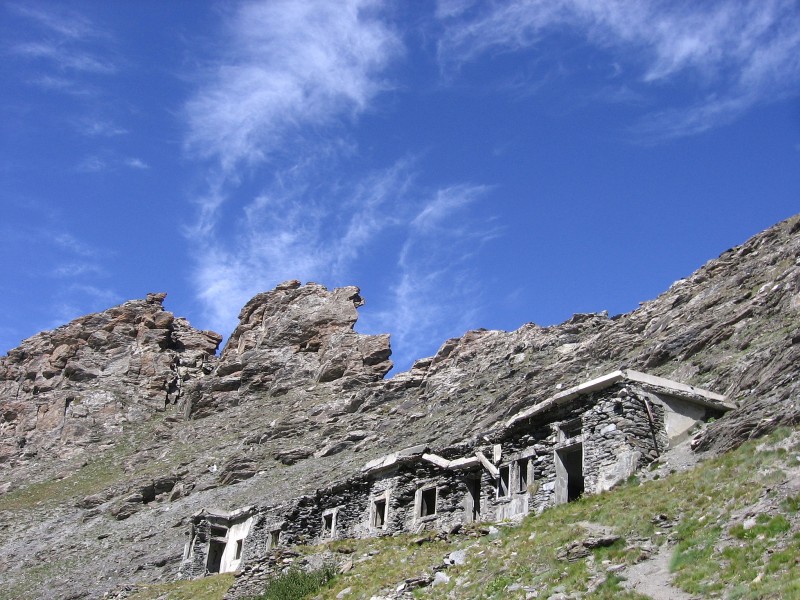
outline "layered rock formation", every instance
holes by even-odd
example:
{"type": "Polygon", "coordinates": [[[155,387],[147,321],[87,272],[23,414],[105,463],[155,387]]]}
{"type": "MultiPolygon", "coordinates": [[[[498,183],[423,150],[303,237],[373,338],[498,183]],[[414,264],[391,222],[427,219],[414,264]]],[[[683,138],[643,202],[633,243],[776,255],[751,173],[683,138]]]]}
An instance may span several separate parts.
{"type": "Polygon", "coordinates": [[[339,288],[330,292],[323,286],[311,283],[303,286],[294,279],[277,286],[275,290],[257,295],[246,304],[239,316],[240,321],[227,343],[216,366],[213,378],[194,382],[186,394],[185,407],[187,417],[201,417],[255,397],[278,397],[302,386],[331,383],[327,391],[341,393],[380,380],[392,367],[388,335],[364,335],[356,333],[353,328],[357,320],[357,309],[363,302],[356,287],[339,288]]]}
{"type": "Polygon", "coordinates": [[[2,402],[2,418],[0,422],[0,466],[7,468],[20,458],[55,458],[77,446],[100,446],[123,434],[125,424],[145,421],[177,401],[187,383],[208,373],[221,338],[217,333],[196,331],[186,321],[163,309],[162,303],[166,294],[148,294],[147,299],[131,301],[103,312],[85,316],[55,330],[41,333],[29,339],[0,359],[0,398],[2,402]]]}
{"type": "Polygon", "coordinates": [[[184,543],[185,519],[203,506],[231,510],[252,503],[277,503],[334,483],[386,451],[421,443],[439,447],[482,435],[511,414],[567,387],[619,368],[636,369],[724,393],[741,407],[708,428],[698,447],[722,450],[783,423],[800,422],[797,363],[800,358],[800,218],[794,217],[727,251],[634,312],[610,318],[605,314],[582,314],[552,328],[528,324],[513,332],[477,330],[445,342],[435,356],[417,361],[411,370],[383,380],[390,367],[388,336],[363,336],[352,330],[361,300],[356,287],[330,290],[316,284],[286,283],[251,300],[242,311],[239,324],[219,358],[213,356],[221,336],[196,330],[161,307],[162,294],[124,304],[30,338],[0,361],[0,465],[4,481],[0,496],[0,525],[7,533],[0,545],[0,574],[12,596],[50,597],[50,582],[61,577],[60,597],[96,597],[122,583],[170,578],[176,573],[184,543]],[[75,567],[92,563],[96,575],[88,582],[75,567]],[[49,576],[37,575],[37,565],[49,563],[49,576]]]}

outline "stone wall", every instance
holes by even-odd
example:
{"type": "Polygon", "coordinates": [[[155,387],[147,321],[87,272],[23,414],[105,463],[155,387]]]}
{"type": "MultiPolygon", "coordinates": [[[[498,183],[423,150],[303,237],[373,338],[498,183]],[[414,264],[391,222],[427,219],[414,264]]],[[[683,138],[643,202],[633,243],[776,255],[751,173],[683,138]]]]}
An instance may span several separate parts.
{"type": "MultiPolygon", "coordinates": [[[[367,464],[364,471],[337,485],[297,499],[286,505],[257,508],[242,550],[240,578],[244,589],[250,589],[249,577],[263,578],[281,565],[274,560],[278,549],[297,544],[320,544],[329,540],[422,532],[427,530],[454,531],[473,521],[498,521],[516,519],[585,494],[601,493],[624,480],[669,448],[670,440],[666,425],[668,416],[685,430],[685,419],[695,419],[715,414],[713,410],[697,408],[645,384],[623,380],[560,402],[547,403],[542,410],[483,437],[480,444],[467,442],[430,453],[430,449],[420,446],[402,450],[367,464]]],[[[202,574],[202,557],[208,550],[207,516],[198,516],[191,556],[187,555],[181,576],[192,577],[202,574]]]]}

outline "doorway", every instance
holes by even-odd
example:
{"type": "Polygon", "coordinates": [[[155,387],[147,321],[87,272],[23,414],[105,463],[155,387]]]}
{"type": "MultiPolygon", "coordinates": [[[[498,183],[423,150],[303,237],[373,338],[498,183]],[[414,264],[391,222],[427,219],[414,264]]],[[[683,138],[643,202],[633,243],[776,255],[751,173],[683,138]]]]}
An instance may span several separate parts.
{"type": "Polygon", "coordinates": [[[208,573],[218,573],[220,569],[222,557],[227,543],[213,540],[209,544],[206,566],[208,573]]]}
{"type": "Polygon", "coordinates": [[[574,501],[581,497],[584,491],[583,447],[580,443],[555,451],[556,480],[555,491],[555,504],[561,504],[574,501]]]}
{"type": "Polygon", "coordinates": [[[466,513],[469,520],[473,522],[480,521],[481,511],[481,479],[477,477],[466,478],[467,493],[466,504],[466,513]]]}

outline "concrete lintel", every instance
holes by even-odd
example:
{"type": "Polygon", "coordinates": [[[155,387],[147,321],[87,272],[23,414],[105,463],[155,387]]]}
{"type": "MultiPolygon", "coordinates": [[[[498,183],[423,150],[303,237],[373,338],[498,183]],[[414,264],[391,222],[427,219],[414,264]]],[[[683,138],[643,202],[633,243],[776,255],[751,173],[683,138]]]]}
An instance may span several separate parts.
{"type": "Polygon", "coordinates": [[[450,462],[449,469],[454,470],[460,470],[473,468],[478,466],[481,464],[478,457],[472,456],[474,457],[469,457],[457,459],[450,462]]]}
{"type": "Polygon", "coordinates": [[[368,462],[362,469],[362,472],[370,472],[384,469],[394,465],[397,461],[398,457],[397,453],[393,453],[378,458],[368,462]]]}
{"type": "Polygon", "coordinates": [[[424,453],[422,455],[422,459],[442,468],[445,469],[449,468],[450,464],[450,461],[440,456],[434,454],[424,453]]]}
{"type": "Polygon", "coordinates": [[[409,447],[399,450],[396,454],[400,457],[405,457],[419,455],[424,453],[429,448],[424,444],[421,444],[409,447]]]}
{"type": "Polygon", "coordinates": [[[479,460],[483,467],[495,478],[499,477],[499,471],[495,465],[490,462],[484,454],[480,451],[476,451],[475,455],[479,460]]]}
{"type": "Polygon", "coordinates": [[[231,521],[250,516],[256,512],[256,506],[246,506],[241,508],[230,511],[215,510],[209,509],[203,509],[194,514],[193,517],[202,517],[216,519],[222,519],[231,521]]]}
{"type": "Polygon", "coordinates": [[[646,374],[633,370],[617,370],[579,385],[560,392],[518,413],[506,421],[505,426],[509,427],[521,420],[534,416],[563,403],[585,394],[604,389],[624,380],[631,381],[660,388],[671,394],[688,401],[723,410],[729,410],[735,407],[725,396],[703,389],[664,378],[646,374]]]}

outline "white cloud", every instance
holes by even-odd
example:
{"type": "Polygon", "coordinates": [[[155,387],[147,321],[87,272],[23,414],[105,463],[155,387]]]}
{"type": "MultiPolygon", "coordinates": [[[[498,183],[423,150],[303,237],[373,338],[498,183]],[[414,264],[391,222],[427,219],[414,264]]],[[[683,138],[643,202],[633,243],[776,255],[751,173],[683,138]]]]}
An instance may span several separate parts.
{"type": "Polygon", "coordinates": [[[95,173],[103,171],[107,169],[108,165],[106,160],[96,155],[85,157],[76,167],[77,171],[85,173],[95,173]]]}
{"type": "Polygon", "coordinates": [[[48,310],[48,314],[53,316],[47,322],[40,327],[41,329],[54,328],[90,312],[104,310],[123,301],[122,297],[112,289],[99,287],[94,285],[77,283],[63,287],[57,291],[48,310]]]}
{"type": "Polygon", "coordinates": [[[375,95],[387,86],[380,73],[402,48],[397,36],[375,16],[379,3],[371,0],[350,0],[332,3],[325,0],[302,2],[280,0],[245,3],[229,23],[230,47],[223,62],[212,69],[210,77],[185,107],[189,126],[187,147],[194,155],[217,160],[226,174],[242,163],[257,163],[280,151],[285,144],[294,142],[301,126],[324,126],[364,110],[375,95]]]}
{"type": "Polygon", "coordinates": [[[295,279],[352,284],[354,265],[385,230],[408,223],[406,200],[413,174],[407,161],[400,161],[391,168],[365,176],[354,182],[338,181],[330,170],[314,179],[315,173],[306,170],[284,175],[244,207],[232,230],[226,231],[225,235],[211,234],[195,248],[196,267],[193,276],[198,295],[214,328],[222,332],[231,332],[242,305],[256,293],[269,289],[285,279],[295,279]]]}
{"type": "Polygon", "coordinates": [[[535,51],[545,36],[557,32],[571,32],[612,53],[611,62],[637,65],[640,74],[638,84],[651,88],[678,83],[689,84],[695,98],[679,106],[671,106],[652,117],[642,128],[645,132],[670,136],[689,135],[730,121],[755,105],[797,93],[800,80],[800,14],[795,0],[723,0],[711,2],[631,2],[620,0],[517,0],[498,4],[480,4],[480,11],[441,11],[445,31],[439,43],[439,57],[445,67],[457,67],[488,53],[507,51],[535,51]]]}
{"type": "Polygon", "coordinates": [[[91,263],[79,261],[75,261],[62,264],[55,267],[52,272],[54,277],[72,279],[80,276],[89,275],[102,275],[106,273],[99,265],[91,263]]]}
{"type": "Polygon", "coordinates": [[[341,181],[336,169],[354,150],[345,128],[389,85],[383,72],[403,49],[398,36],[379,18],[380,4],[377,0],[347,0],[342,2],[273,0],[243,3],[226,23],[228,36],[223,58],[200,78],[198,90],[184,106],[188,129],[184,147],[190,156],[212,163],[204,189],[193,198],[197,208],[196,221],[184,230],[194,249],[197,266],[193,276],[197,292],[214,327],[229,332],[241,307],[250,296],[288,278],[327,280],[344,275],[374,237],[393,222],[396,204],[410,174],[403,160],[385,171],[341,181]],[[271,171],[258,179],[259,191],[225,211],[228,200],[239,194],[241,181],[267,162],[271,171]]]}
{"type": "Polygon", "coordinates": [[[90,137],[114,137],[127,134],[129,133],[127,129],[121,127],[110,121],[93,118],[82,118],[75,125],[77,130],[83,135],[90,137]]]}
{"type": "Polygon", "coordinates": [[[427,203],[411,222],[412,226],[420,232],[430,232],[437,229],[442,230],[452,231],[452,224],[450,220],[454,212],[463,207],[474,202],[480,196],[490,189],[486,186],[476,186],[462,185],[446,188],[438,191],[432,200],[427,203]]]}
{"type": "MultiPolygon", "coordinates": [[[[8,4],[6,8],[27,23],[35,26],[34,40],[7,41],[11,53],[30,61],[41,61],[56,68],[61,75],[56,79],[64,80],[64,74],[69,72],[71,77],[77,74],[97,74],[106,75],[115,73],[117,68],[110,56],[109,46],[110,36],[82,15],[55,5],[47,8],[22,4],[8,4]]],[[[51,74],[39,80],[46,82],[55,80],[51,74]]],[[[30,33],[30,27],[19,28],[21,32],[30,33]]]]}
{"type": "Polygon", "coordinates": [[[95,257],[99,254],[97,250],[88,244],[80,240],[74,236],[68,233],[56,233],[52,234],[47,232],[42,232],[42,234],[52,240],[55,245],[62,249],[70,252],[76,255],[84,257],[95,257]]]}
{"type": "Polygon", "coordinates": [[[13,12],[37,23],[45,29],[65,39],[83,39],[89,37],[96,37],[98,33],[89,20],[76,13],[56,10],[46,10],[41,6],[34,6],[29,3],[8,3],[7,8],[13,12]]]}
{"type": "Polygon", "coordinates": [[[378,267],[390,290],[386,297],[371,299],[360,320],[359,331],[392,333],[396,362],[405,366],[425,348],[433,351],[444,335],[461,334],[480,305],[472,264],[475,252],[498,232],[493,223],[478,219],[472,211],[491,189],[485,186],[456,185],[435,191],[423,190],[416,179],[416,160],[402,159],[387,168],[354,175],[352,162],[359,152],[349,137],[349,127],[387,85],[385,71],[402,49],[395,33],[377,19],[377,2],[353,0],[345,3],[313,2],[285,2],[247,3],[228,24],[232,46],[185,107],[189,129],[185,146],[190,155],[217,166],[207,177],[205,190],[196,196],[197,220],[185,231],[193,248],[195,263],[192,279],[210,327],[224,333],[232,331],[241,307],[255,293],[266,290],[287,279],[318,281],[330,286],[358,283],[362,273],[378,267]],[[379,266],[370,264],[375,256],[396,257],[379,266]]]}
{"type": "Polygon", "coordinates": [[[95,92],[92,87],[68,78],[50,75],[40,75],[28,79],[28,83],[48,91],[60,92],[74,96],[93,96],[95,92]]]}
{"type": "Polygon", "coordinates": [[[333,169],[315,174],[309,171],[319,166],[314,161],[298,172],[284,174],[245,207],[223,236],[218,231],[195,246],[195,268],[192,277],[210,328],[226,334],[234,329],[240,309],[253,295],[288,279],[320,282],[330,286],[358,284],[372,257],[384,257],[380,269],[387,286],[381,297],[368,298],[368,309],[361,314],[358,330],[370,333],[391,332],[395,363],[404,367],[424,352],[432,352],[445,337],[462,334],[481,307],[481,295],[476,288],[473,261],[483,245],[500,233],[493,220],[480,218],[475,210],[491,189],[485,186],[454,186],[433,192],[422,193],[415,179],[415,161],[403,160],[389,168],[356,179],[338,180],[333,169]]]}
{"type": "Polygon", "coordinates": [[[470,211],[472,205],[479,203],[491,189],[485,186],[458,185],[439,190],[417,206],[417,210],[404,225],[405,236],[395,265],[385,267],[395,280],[390,289],[391,299],[382,310],[366,315],[360,329],[372,332],[387,331],[392,333],[393,359],[399,368],[407,368],[413,360],[434,352],[446,338],[462,335],[476,319],[476,315],[483,307],[474,260],[483,245],[499,235],[500,229],[490,220],[482,219],[470,211]]]}
{"type": "Polygon", "coordinates": [[[78,172],[85,173],[97,173],[110,170],[115,170],[121,167],[125,167],[136,170],[146,170],[150,168],[150,165],[141,159],[136,157],[120,157],[114,152],[102,152],[101,155],[91,155],[86,157],[75,167],[78,172]]]}
{"type": "Polygon", "coordinates": [[[141,170],[145,170],[151,168],[147,163],[140,159],[135,157],[129,157],[124,159],[123,160],[123,164],[128,167],[134,169],[141,170]]]}
{"type": "Polygon", "coordinates": [[[41,59],[51,62],[61,70],[69,70],[101,74],[111,74],[115,72],[116,68],[111,61],[87,51],[66,47],[62,43],[45,41],[18,44],[12,47],[12,52],[20,56],[30,59],[41,59]]]}

